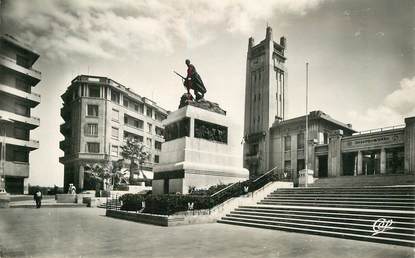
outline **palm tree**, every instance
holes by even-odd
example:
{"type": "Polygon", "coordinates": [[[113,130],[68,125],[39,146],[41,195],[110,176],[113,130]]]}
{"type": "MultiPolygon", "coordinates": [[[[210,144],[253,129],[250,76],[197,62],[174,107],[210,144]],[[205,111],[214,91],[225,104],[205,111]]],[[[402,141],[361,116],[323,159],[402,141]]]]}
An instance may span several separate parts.
{"type": "Polygon", "coordinates": [[[130,184],[134,181],[135,166],[139,165],[138,166],[139,169],[138,174],[141,172],[141,173],[146,180],[146,177],[142,171],[142,166],[149,158],[151,154],[148,149],[146,145],[136,139],[129,137],[126,141],[125,145],[121,146],[122,151],[121,152],[121,156],[125,158],[126,159],[130,160],[129,170],[130,174],[129,178],[130,184]]]}

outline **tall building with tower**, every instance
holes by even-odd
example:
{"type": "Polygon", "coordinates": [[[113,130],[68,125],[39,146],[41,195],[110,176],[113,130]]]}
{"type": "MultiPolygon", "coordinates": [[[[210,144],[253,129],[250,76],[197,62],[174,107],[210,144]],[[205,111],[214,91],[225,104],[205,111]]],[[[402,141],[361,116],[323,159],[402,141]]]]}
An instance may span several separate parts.
{"type": "Polygon", "coordinates": [[[246,67],[245,109],[244,136],[244,167],[248,169],[252,175],[258,174],[265,171],[268,167],[269,159],[269,151],[270,140],[269,129],[275,121],[281,121],[285,119],[287,103],[286,101],[287,91],[287,84],[286,53],[287,43],[285,37],[281,37],[278,43],[274,41],[271,27],[266,27],[266,38],[256,45],[253,38],[249,38],[246,67]]]}
{"type": "MultiPolygon", "coordinates": [[[[251,177],[255,177],[272,169],[276,168],[292,174],[295,183],[298,183],[299,172],[306,167],[314,171],[314,177],[318,179],[345,176],[381,176],[377,183],[386,184],[407,184],[415,172],[415,117],[405,117],[405,124],[360,132],[353,129],[351,124],[338,121],[321,111],[312,111],[306,116],[287,118],[287,69],[285,64],[286,58],[286,39],[281,36],[279,44],[274,41],[271,28],[267,26],[265,39],[255,46],[253,38],[249,38],[246,68],[245,109],[244,134],[244,167],[248,169],[251,177]],[[309,123],[306,131],[306,119],[309,123]]],[[[369,179],[359,178],[363,181],[367,179],[369,185],[375,184],[369,179]]]]}

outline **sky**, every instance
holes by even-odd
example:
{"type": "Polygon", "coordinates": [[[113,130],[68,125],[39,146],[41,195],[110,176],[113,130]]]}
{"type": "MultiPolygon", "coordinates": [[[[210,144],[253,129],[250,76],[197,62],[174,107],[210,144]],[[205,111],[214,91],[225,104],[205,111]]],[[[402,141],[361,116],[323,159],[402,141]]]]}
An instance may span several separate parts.
{"type": "Polygon", "coordinates": [[[62,103],[60,97],[75,76],[82,74],[106,76],[157,102],[160,106],[172,111],[176,110],[183,91],[180,79],[171,71],[186,72],[184,61],[188,57],[197,68],[204,81],[208,91],[205,98],[218,104],[227,111],[227,116],[236,126],[232,134],[243,136],[243,123],[246,55],[249,37],[253,36],[257,43],[264,39],[267,24],[272,27],[275,41],[284,35],[287,39],[288,97],[288,118],[303,115],[305,111],[305,63],[309,61],[309,110],[321,110],[339,121],[352,124],[356,131],[403,124],[405,117],[415,116],[415,4],[414,0],[255,0],[195,0],[155,1],[124,0],[110,1],[88,0],[2,0],[3,32],[14,36],[27,43],[41,55],[34,68],[42,72],[42,81],[32,90],[42,95],[41,103],[31,113],[40,118],[42,125],[31,133],[31,137],[40,141],[40,148],[30,154],[30,174],[29,183],[41,185],[63,185],[63,167],[57,159],[64,154],[59,148],[59,141],[63,139],[58,127],[64,120],[59,116],[62,103]]]}

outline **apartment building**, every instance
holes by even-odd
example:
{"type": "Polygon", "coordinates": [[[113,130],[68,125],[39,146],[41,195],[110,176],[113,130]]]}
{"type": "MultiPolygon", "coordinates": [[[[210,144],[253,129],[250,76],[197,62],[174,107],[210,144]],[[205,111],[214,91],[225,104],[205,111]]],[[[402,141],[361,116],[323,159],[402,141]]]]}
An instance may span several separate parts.
{"type": "Polygon", "coordinates": [[[31,139],[30,135],[31,131],[39,126],[40,122],[39,118],[33,117],[30,111],[40,103],[40,95],[31,91],[41,81],[41,73],[31,68],[40,56],[31,47],[9,35],[1,35],[0,38],[0,144],[0,173],[1,177],[0,190],[5,188],[8,193],[17,194],[28,193],[29,161],[29,156],[30,152],[39,148],[39,142],[31,139]]]}
{"type": "Polygon", "coordinates": [[[64,152],[64,156],[59,159],[64,166],[64,184],[65,190],[71,182],[79,189],[85,189],[89,187],[85,183],[85,166],[97,163],[101,163],[111,160],[117,160],[121,158],[121,148],[128,137],[132,137],[146,144],[152,154],[150,160],[142,167],[149,178],[152,178],[152,168],[154,163],[158,163],[162,142],[164,142],[162,121],[167,117],[167,111],[148,98],[140,96],[124,86],[107,77],[80,75],[72,80],[71,84],[61,97],[64,103],[60,113],[65,122],[59,128],[65,139],[60,142],[60,149],[64,152]]]}

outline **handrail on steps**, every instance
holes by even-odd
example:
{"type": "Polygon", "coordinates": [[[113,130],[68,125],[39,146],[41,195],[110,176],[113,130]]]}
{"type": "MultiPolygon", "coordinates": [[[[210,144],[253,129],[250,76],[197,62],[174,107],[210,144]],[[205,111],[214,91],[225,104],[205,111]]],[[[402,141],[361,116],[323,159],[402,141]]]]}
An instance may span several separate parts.
{"type": "Polygon", "coordinates": [[[226,190],[238,183],[240,183],[240,181],[233,183],[230,185],[218,191],[211,195],[209,196],[212,197],[213,197],[221,192],[226,190]]]}
{"type": "Polygon", "coordinates": [[[256,179],[252,181],[254,183],[260,179],[267,175],[277,168],[279,166],[275,166],[275,167],[265,173],[256,179]]]}

